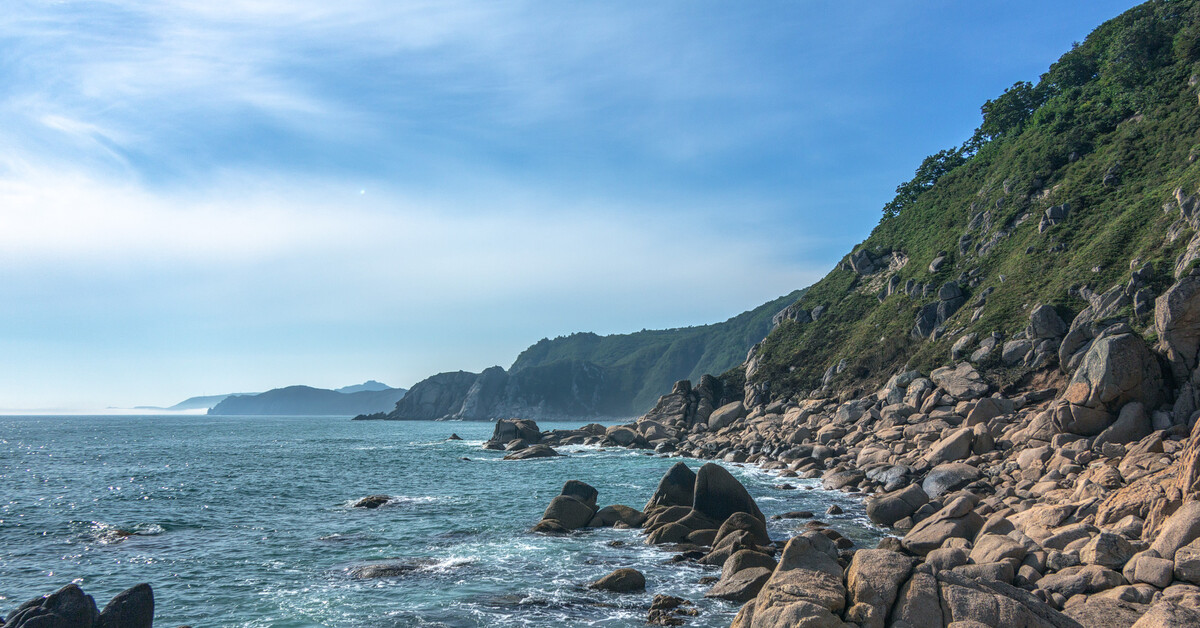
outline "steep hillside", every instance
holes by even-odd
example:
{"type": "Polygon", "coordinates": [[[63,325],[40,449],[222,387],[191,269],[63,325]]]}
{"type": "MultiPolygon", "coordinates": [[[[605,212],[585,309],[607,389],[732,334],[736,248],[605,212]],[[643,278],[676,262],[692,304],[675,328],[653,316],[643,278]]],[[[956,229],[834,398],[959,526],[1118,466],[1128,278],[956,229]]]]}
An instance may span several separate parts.
{"type": "Polygon", "coordinates": [[[209,415],[342,415],[347,416],[384,411],[394,406],[407,392],[403,389],[369,390],[347,393],[304,386],[291,386],[251,395],[230,395],[208,410],[209,415]]]}
{"type": "Polygon", "coordinates": [[[649,409],[660,395],[667,393],[678,379],[697,379],[705,373],[719,374],[744,361],[748,349],[767,335],[779,311],[804,293],[798,290],[718,324],[605,336],[587,333],[542,340],[522,352],[508,371],[494,366],[479,374],[463,372],[442,373],[417,383],[390,413],[360,418],[405,420],[453,419],[486,420],[516,416],[537,419],[562,418],[629,417],[649,409]]]}
{"type": "Polygon", "coordinates": [[[670,390],[674,382],[684,379],[698,380],[703,374],[719,374],[744,361],[748,349],[766,336],[772,327],[772,318],[785,307],[800,297],[805,291],[799,290],[720,323],[693,327],[662,330],[646,330],[634,333],[602,336],[591,333],[579,333],[553,339],[544,339],[521,352],[509,370],[514,375],[526,369],[543,367],[559,362],[583,362],[609,368],[610,375],[620,379],[619,387],[633,391],[633,407],[636,412],[650,408],[656,399],[670,390]]]}
{"type": "MultiPolygon", "coordinates": [[[[789,309],[789,318],[758,346],[744,368],[748,381],[748,402],[872,388],[905,364],[925,372],[948,361],[954,342],[968,355],[994,334],[1000,342],[1020,340],[1036,305],[1050,304],[1067,322],[1089,306],[1102,318],[1125,314],[1137,331],[1151,334],[1153,298],[1185,272],[1198,254],[1194,193],[1200,181],[1200,109],[1197,105],[1197,74],[1200,70],[1200,7],[1193,1],[1148,2],[1104,24],[1051,67],[1036,84],[1018,83],[982,107],[983,122],[964,145],[927,157],[912,180],[901,185],[872,234],[789,309]]],[[[1004,384],[1012,384],[1053,357],[1031,352],[1003,359],[999,347],[976,360],[1004,384]]]]}

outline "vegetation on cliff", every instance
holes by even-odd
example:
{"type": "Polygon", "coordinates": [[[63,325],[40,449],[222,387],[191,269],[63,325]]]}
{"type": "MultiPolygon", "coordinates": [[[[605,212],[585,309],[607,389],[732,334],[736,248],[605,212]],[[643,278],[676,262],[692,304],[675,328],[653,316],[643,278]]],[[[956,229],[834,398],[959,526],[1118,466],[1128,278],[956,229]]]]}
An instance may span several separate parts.
{"type": "MultiPolygon", "coordinates": [[[[786,321],[761,344],[747,365],[749,385],[771,399],[829,386],[870,388],[906,364],[926,372],[945,362],[954,339],[966,333],[1012,337],[1029,322],[1030,311],[1039,304],[1050,304],[1068,321],[1112,286],[1126,283],[1132,270],[1142,273],[1139,282],[1156,295],[1193,262],[1186,252],[1195,227],[1180,218],[1182,200],[1200,184],[1200,108],[1197,101],[1197,75],[1200,71],[1200,3],[1190,0],[1161,0],[1145,3],[1105,23],[1051,66],[1036,84],[1021,81],[982,106],[983,120],[975,134],[961,145],[926,158],[911,181],[901,184],[875,230],[829,274],[811,287],[793,308],[807,313],[823,305],[821,317],[786,321]],[[938,295],[949,282],[956,290],[938,295]]],[[[1136,330],[1149,334],[1151,314],[1134,302],[1123,306],[1136,330]]]]}

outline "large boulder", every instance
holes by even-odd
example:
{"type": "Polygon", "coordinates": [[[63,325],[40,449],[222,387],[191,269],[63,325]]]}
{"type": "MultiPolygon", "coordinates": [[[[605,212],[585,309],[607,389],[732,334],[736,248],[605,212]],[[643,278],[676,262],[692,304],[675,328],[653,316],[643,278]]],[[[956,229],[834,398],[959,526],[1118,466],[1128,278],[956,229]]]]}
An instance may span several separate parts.
{"type": "Polygon", "coordinates": [[[85,594],[76,584],[69,584],[52,594],[29,601],[8,615],[3,626],[7,628],[92,628],[98,620],[100,613],[92,596],[85,594]]]}
{"type": "Polygon", "coordinates": [[[784,550],[779,564],[754,600],[747,605],[748,611],[735,618],[733,625],[749,628],[843,628],[847,625],[839,617],[846,605],[846,591],[842,579],[842,570],[836,560],[836,550],[831,546],[823,548],[822,543],[816,536],[803,535],[790,539],[784,550]]]}
{"type": "Polygon", "coordinates": [[[866,505],[866,512],[871,521],[877,524],[889,526],[900,520],[913,514],[916,510],[929,501],[928,497],[919,485],[913,483],[905,488],[889,493],[868,498],[866,505]]]}
{"type": "Polygon", "coordinates": [[[94,628],[151,628],[153,623],[154,607],[153,591],[148,583],[141,583],[116,595],[101,611],[94,628]]]}
{"type": "Polygon", "coordinates": [[[718,598],[743,604],[757,596],[772,574],[772,570],[765,567],[751,567],[720,578],[709,591],[705,593],[705,597],[718,598]]]}
{"type": "Polygon", "coordinates": [[[982,397],[987,394],[989,387],[976,370],[968,362],[963,362],[954,367],[944,367],[934,370],[929,377],[940,387],[954,397],[960,399],[972,399],[982,397]]]}
{"type": "Polygon", "coordinates": [[[846,579],[851,605],[847,613],[847,619],[854,621],[864,628],[884,628],[887,615],[896,600],[900,588],[912,572],[914,559],[897,552],[881,549],[864,549],[856,552],[846,572],[846,579]]]}
{"type": "Polygon", "coordinates": [[[558,452],[549,446],[542,444],[535,444],[514,452],[505,455],[502,460],[521,460],[557,457],[561,455],[558,452]]]}
{"type": "Polygon", "coordinates": [[[1157,406],[1162,394],[1162,374],[1156,358],[1140,337],[1132,333],[1121,333],[1099,337],[1090,347],[1072,377],[1063,396],[1065,400],[1072,404],[1114,413],[1130,401],[1139,401],[1152,408],[1157,406]]]}
{"type": "Polygon", "coordinates": [[[643,510],[647,512],[656,507],[683,506],[691,506],[693,501],[696,475],[684,462],[676,462],[664,475],[660,480],[658,486],[643,510]]]}
{"type": "Polygon", "coordinates": [[[647,585],[643,573],[631,568],[622,568],[614,571],[588,585],[592,589],[621,593],[643,591],[647,585]]]}
{"type": "Polygon", "coordinates": [[[753,499],[742,484],[723,467],[714,463],[706,463],[701,467],[696,476],[692,506],[694,510],[715,521],[724,521],[735,512],[743,512],[753,515],[756,519],[766,520],[753,499]]]}
{"type": "Polygon", "coordinates": [[[947,539],[954,538],[973,539],[983,526],[985,520],[974,511],[973,503],[967,496],[961,496],[952,500],[940,510],[923,520],[911,529],[901,541],[902,546],[911,553],[923,556],[936,549],[940,548],[947,539]]]}
{"type": "Polygon", "coordinates": [[[1099,449],[1106,443],[1125,444],[1139,441],[1149,435],[1152,430],[1151,422],[1143,404],[1135,401],[1127,404],[1121,408],[1117,420],[1098,435],[1092,447],[1099,449]]]}
{"type": "Polygon", "coordinates": [[[521,439],[531,444],[537,444],[541,438],[541,433],[535,421],[523,419],[503,419],[497,421],[494,428],[492,437],[485,443],[485,447],[492,448],[501,448],[511,441],[521,439]]]}
{"type": "Polygon", "coordinates": [[[928,463],[935,466],[943,463],[952,462],[964,459],[970,455],[974,441],[974,433],[971,427],[963,427],[952,431],[942,439],[935,443],[925,458],[928,463]]]}
{"type": "Polygon", "coordinates": [[[1148,611],[1131,628],[1191,628],[1200,625],[1200,609],[1182,605],[1172,601],[1164,600],[1152,605],[1148,611]]]}
{"type": "Polygon", "coordinates": [[[979,479],[982,475],[976,467],[967,464],[951,462],[938,465],[928,472],[921,486],[927,496],[932,499],[936,499],[949,492],[963,487],[979,479]]]}
{"type": "Polygon", "coordinates": [[[576,480],[568,480],[560,491],[560,495],[573,497],[584,503],[590,508],[594,510],[597,508],[597,503],[598,491],[593,487],[583,482],[576,480]]]}
{"type": "Polygon", "coordinates": [[[716,431],[728,426],[746,415],[746,410],[742,401],[734,401],[719,408],[713,411],[709,417],[707,423],[709,431],[716,431]]]}
{"type": "Polygon", "coordinates": [[[559,495],[552,499],[543,516],[543,520],[555,520],[561,523],[563,527],[572,530],[587,526],[595,514],[595,510],[583,502],[573,497],[565,495],[559,495]]]}
{"type": "Polygon", "coordinates": [[[1180,382],[1187,381],[1197,366],[1197,358],[1200,351],[1200,276],[1187,276],[1166,290],[1156,301],[1155,316],[1155,328],[1162,348],[1171,364],[1176,380],[1180,382]]]}
{"type": "Polygon", "coordinates": [[[1200,537],[1200,502],[1189,502],[1181,507],[1167,519],[1151,545],[1151,549],[1155,550],[1162,558],[1174,560],[1176,552],[1196,539],[1200,537]]]}
{"type": "Polygon", "coordinates": [[[1136,623],[1141,616],[1149,610],[1149,606],[1115,599],[1096,596],[1088,597],[1087,602],[1076,604],[1064,609],[1063,613],[1087,628],[1128,628],[1136,623]]]}
{"type": "Polygon", "coordinates": [[[1068,327],[1052,306],[1042,304],[1035,307],[1031,312],[1029,325],[1027,329],[1027,336],[1032,339],[1045,339],[1060,338],[1066,335],[1068,327]]]}
{"type": "Polygon", "coordinates": [[[1055,610],[1044,602],[1028,592],[1003,583],[989,580],[972,580],[950,571],[942,571],[937,576],[944,626],[960,625],[954,622],[972,622],[991,627],[1064,628],[1083,628],[1078,622],[1055,610]]]}

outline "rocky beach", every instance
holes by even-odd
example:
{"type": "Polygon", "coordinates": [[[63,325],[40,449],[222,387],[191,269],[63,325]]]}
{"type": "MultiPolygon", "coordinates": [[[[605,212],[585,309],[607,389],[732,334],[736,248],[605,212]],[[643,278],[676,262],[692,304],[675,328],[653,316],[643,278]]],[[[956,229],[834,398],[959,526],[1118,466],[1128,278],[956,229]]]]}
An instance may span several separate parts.
{"type": "Polygon", "coordinates": [[[595,491],[568,483],[535,530],[563,532],[586,526],[621,525],[644,528],[647,543],[673,545],[680,558],[723,568],[709,595],[745,603],[733,626],[1046,626],[1200,626],[1200,440],[1194,388],[1200,342],[1200,274],[1183,276],[1156,298],[1153,316],[1158,343],[1150,345],[1115,313],[1138,287],[1136,278],[1100,296],[1067,325],[1051,307],[1033,307],[1027,327],[1012,339],[960,337],[944,365],[928,373],[904,369],[870,395],[836,397],[828,388],[806,396],[755,404],[756,391],[748,387],[742,399],[727,402],[718,380],[682,381],[649,413],[630,424],[541,433],[528,421],[500,422],[490,446],[552,455],[554,446],[576,443],[653,449],[658,454],[757,465],[787,478],[820,478],[824,488],[863,494],[871,521],[894,532],[871,550],[842,547],[837,532],[814,521],[813,530],[790,539],[769,540],[761,527],[765,516],[721,467],[707,462],[696,475],[682,464],[671,469],[642,511],[619,505],[596,510],[595,491]],[[1027,385],[998,390],[977,367],[995,352],[1005,361],[1039,365],[1027,385]]]}

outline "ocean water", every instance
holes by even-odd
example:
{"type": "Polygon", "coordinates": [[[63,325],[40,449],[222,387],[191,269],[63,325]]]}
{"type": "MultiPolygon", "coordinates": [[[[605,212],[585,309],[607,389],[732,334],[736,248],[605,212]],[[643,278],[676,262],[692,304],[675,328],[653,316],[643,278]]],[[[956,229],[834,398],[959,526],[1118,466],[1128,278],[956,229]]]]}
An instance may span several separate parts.
{"type": "MultiPolygon", "coordinates": [[[[599,489],[599,503],[643,507],[664,471],[678,460],[621,449],[565,448],[566,458],[502,462],[500,453],[481,450],[492,429],[491,423],[359,422],[327,417],[122,416],[118,417],[0,417],[0,614],[73,581],[103,604],[113,595],[137,582],[151,582],[156,594],[156,625],[305,627],[312,626],[643,626],[649,603],[656,592],[692,599],[701,613],[688,626],[727,626],[738,608],[732,603],[705,599],[697,580],[718,570],[669,563],[671,553],[644,544],[638,531],[604,529],[557,537],[527,532],[567,479],[580,479],[599,489]],[[585,584],[619,567],[636,567],[648,576],[646,593],[619,595],[587,590],[585,584]],[[353,567],[392,560],[414,567],[401,576],[379,579],[354,579],[353,567]],[[380,492],[396,498],[374,511],[349,507],[355,499],[380,492]],[[466,440],[445,441],[453,431],[466,440]]],[[[753,468],[730,466],[768,514],[808,509],[863,546],[873,546],[882,533],[867,523],[860,502],[852,496],[807,489],[815,481],[790,479],[800,490],[775,489],[780,480],[753,468]],[[846,512],[829,518],[820,514],[833,502],[846,512]]],[[[770,521],[772,537],[784,538],[802,529],[804,520],[770,521]]],[[[581,425],[542,423],[543,430],[581,425]]]]}

